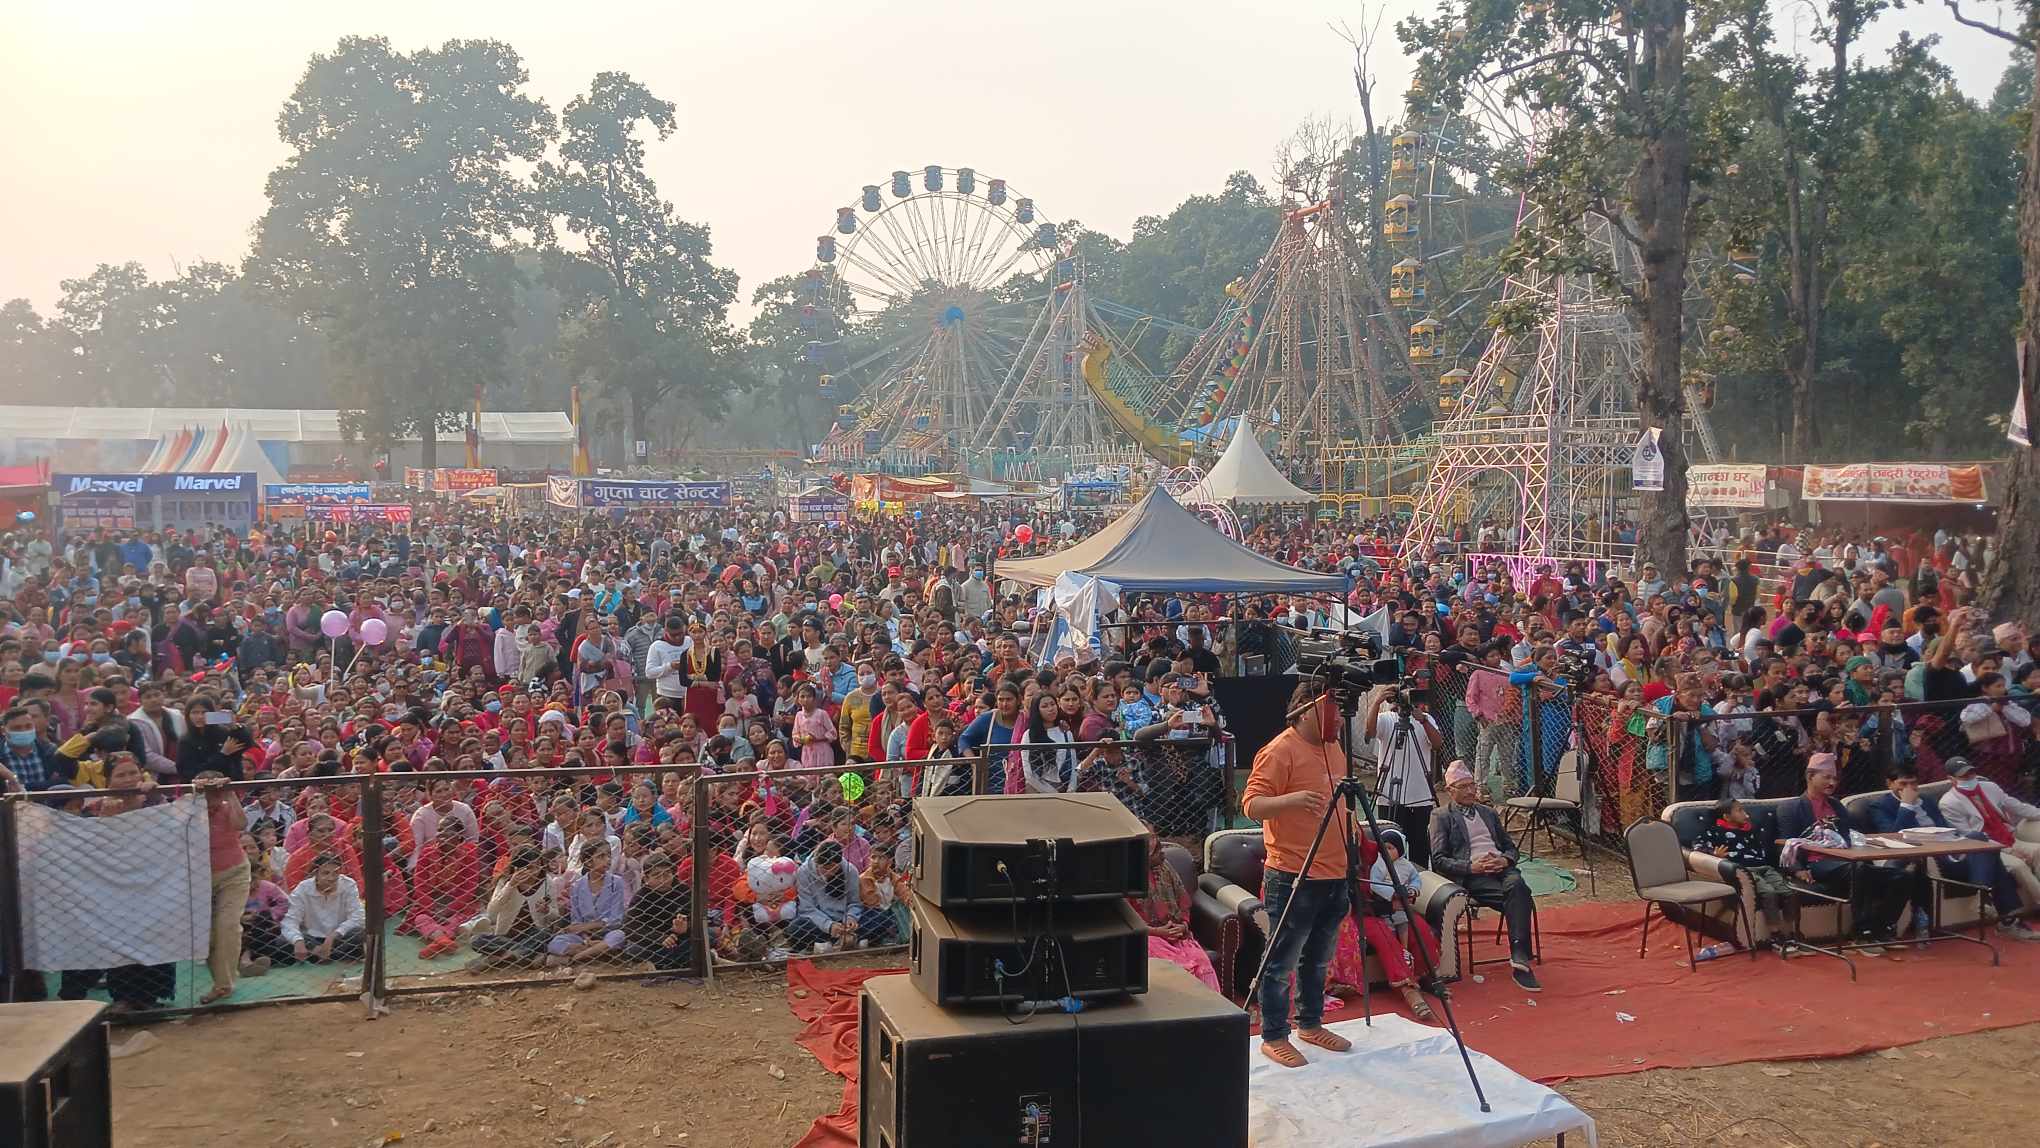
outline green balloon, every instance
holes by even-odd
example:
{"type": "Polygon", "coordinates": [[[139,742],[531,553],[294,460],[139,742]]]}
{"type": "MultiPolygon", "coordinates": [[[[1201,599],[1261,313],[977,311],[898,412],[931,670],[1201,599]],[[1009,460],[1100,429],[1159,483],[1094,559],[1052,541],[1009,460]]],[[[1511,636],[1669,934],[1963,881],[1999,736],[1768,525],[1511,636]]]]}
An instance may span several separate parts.
{"type": "Polygon", "coordinates": [[[845,772],[838,777],[845,801],[855,802],[861,799],[866,787],[866,783],[862,776],[854,772],[845,772]]]}

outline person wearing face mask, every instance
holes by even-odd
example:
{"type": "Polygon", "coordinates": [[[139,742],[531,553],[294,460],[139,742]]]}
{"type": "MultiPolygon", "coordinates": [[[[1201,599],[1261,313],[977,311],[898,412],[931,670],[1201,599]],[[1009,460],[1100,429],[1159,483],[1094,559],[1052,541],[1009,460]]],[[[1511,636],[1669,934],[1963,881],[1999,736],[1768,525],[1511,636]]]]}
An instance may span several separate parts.
{"type": "Polygon", "coordinates": [[[993,596],[982,565],[974,562],[968,578],[958,592],[958,606],[964,614],[971,617],[981,617],[992,609],[993,596]]]}
{"type": "MultiPolygon", "coordinates": [[[[1944,765],[1954,784],[1939,800],[1939,811],[1948,826],[1973,839],[1994,841],[2000,847],[1999,860],[2015,883],[2027,916],[2040,909],[2040,808],[2010,796],[1997,782],[1980,776],[1966,757],[1951,757],[1944,765]]],[[[2006,905],[2000,901],[2001,920],[2012,919],[2004,914],[2006,905]]],[[[2021,912],[2013,905],[2013,916],[2021,912]]]]}
{"type": "Polygon", "coordinates": [[[36,714],[27,707],[17,706],[6,711],[0,722],[5,731],[4,744],[0,744],[0,784],[9,792],[38,792],[59,784],[69,784],[75,775],[75,763],[66,762],[58,756],[56,747],[38,734],[36,714]]]}

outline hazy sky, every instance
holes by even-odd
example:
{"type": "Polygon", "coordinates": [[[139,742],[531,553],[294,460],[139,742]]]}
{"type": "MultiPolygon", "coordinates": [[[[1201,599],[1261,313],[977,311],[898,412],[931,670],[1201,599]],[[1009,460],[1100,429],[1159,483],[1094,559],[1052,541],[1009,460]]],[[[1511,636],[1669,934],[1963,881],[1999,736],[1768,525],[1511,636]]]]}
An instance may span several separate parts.
{"type": "MultiPolygon", "coordinates": [[[[679,108],[679,132],[649,153],[654,176],[683,216],[712,226],[718,260],[740,272],[745,299],[759,282],[807,267],[835,209],[897,168],[970,166],[1034,198],[1045,219],[1081,222],[1124,238],[1136,216],[1164,212],[1188,195],[1216,190],[1227,173],[1244,167],[1266,181],[1277,142],[1311,114],[1356,119],[1348,48],[1326,25],[1369,11],[1354,0],[960,0],[594,2],[355,0],[349,3],[15,0],[0,45],[0,123],[7,124],[0,168],[0,299],[25,295],[47,310],[61,281],[102,263],[138,260],[163,277],[179,262],[243,257],[266,175],[283,157],[274,117],[313,52],[330,50],[343,34],[383,34],[405,51],[459,37],[499,38],[523,55],[534,91],[557,111],[601,69],[626,70],[679,108]]],[[[1938,4],[1887,14],[1874,41],[1881,50],[1902,30],[1943,36],[1942,55],[1971,94],[1988,94],[2007,60],[2005,44],[1955,25],[1938,4]]],[[[1390,31],[1395,18],[1432,7],[1428,0],[1390,0],[1376,60],[1390,118],[1410,72],[1390,31]]],[[[1995,19],[1990,0],[1970,0],[1964,10],[1995,19]]]]}

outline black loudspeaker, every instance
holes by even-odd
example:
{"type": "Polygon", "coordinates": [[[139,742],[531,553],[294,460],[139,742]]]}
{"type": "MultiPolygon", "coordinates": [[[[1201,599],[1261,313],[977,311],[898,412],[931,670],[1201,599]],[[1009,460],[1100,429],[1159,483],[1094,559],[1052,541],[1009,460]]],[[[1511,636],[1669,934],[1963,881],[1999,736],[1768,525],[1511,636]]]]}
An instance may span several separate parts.
{"type": "Polygon", "coordinates": [[[920,798],[914,803],[911,824],[915,891],[945,911],[973,905],[1003,905],[1055,898],[1068,901],[1113,900],[1147,893],[1147,828],[1114,797],[1104,792],[920,798]]]}
{"type": "Polygon", "coordinates": [[[1149,1142],[1235,1148],[1247,1144],[1248,1016],[1175,965],[1156,962],[1149,994],[1090,1007],[1076,1015],[1043,1011],[1016,1025],[1000,1014],[945,1011],[920,994],[907,976],[875,977],[865,983],[860,1000],[859,1144],[864,1148],[974,1148],[981,1145],[1116,1148],[1149,1142]]]}
{"type": "Polygon", "coordinates": [[[1126,900],[1073,904],[991,907],[946,912],[918,894],[911,901],[910,969],[914,983],[930,1001],[941,1006],[1053,1000],[1068,996],[1084,999],[1147,992],[1147,928],[1126,900]]]}
{"type": "Polygon", "coordinates": [[[105,1005],[85,1000],[0,1005],[0,1148],[110,1148],[112,1143],[108,1045],[105,1025],[99,1019],[105,1005]]]}

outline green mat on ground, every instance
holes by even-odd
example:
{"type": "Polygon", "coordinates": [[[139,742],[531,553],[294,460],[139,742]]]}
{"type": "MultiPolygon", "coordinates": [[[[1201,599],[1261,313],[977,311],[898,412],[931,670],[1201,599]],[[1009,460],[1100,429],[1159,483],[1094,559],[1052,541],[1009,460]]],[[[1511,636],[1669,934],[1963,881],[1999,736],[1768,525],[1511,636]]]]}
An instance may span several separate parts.
{"type": "MultiPolygon", "coordinates": [[[[262,977],[240,977],[230,1001],[243,1002],[326,995],[343,991],[336,983],[343,978],[361,976],[361,961],[340,964],[278,966],[262,977]]],[[[385,930],[385,967],[388,978],[425,976],[457,972],[472,954],[464,949],[430,962],[419,958],[423,940],[413,935],[396,936],[393,921],[385,930]]],[[[197,1007],[200,997],[212,987],[210,972],[203,962],[182,962],[177,965],[175,991],[158,1007],[169,1008],[197,1007]]],[[[45,973],[48,996],[55,998],[59,990],[59,974],[45,973]]],[[[88,994],[88,999],[104,1001],[110,999],[103,983],[88,994]]]]}
{"type": "Polygon", "coordinates": [[[1546,896],[1569,892],[1575,890],[1578,882],[1572,870],[1556,866],[1537,858],[1522,858],[1517,868],[1535,896],[1546,896]]]}

